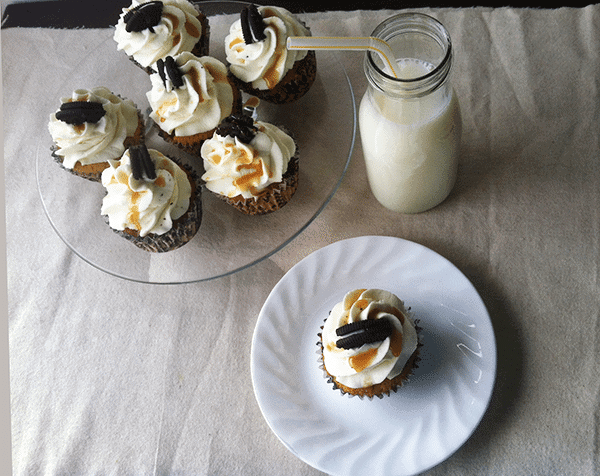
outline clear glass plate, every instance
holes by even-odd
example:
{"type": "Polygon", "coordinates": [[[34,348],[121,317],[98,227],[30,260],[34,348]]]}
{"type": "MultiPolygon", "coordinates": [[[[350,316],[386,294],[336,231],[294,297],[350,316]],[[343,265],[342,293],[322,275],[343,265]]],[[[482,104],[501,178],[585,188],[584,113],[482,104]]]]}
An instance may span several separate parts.
{"type": "Polygon", "coordinates": [[[371,475],[376,476],[408,476],[423,472],[449,457],[468,439],[479,423],[490,401],[496,374],[496,342],[489,315],[482,300],[466,276],[445,258],[423,246],[400,238],[377,236],[365,236],[337,242],[316,251],[295,265],[276,285],[265,302],[259,315],[252,340],[251,371],[255,396],[265,419],[272,430],[291,452],[310,465],[333,476],[371,475]],[[409,381],[389,396],[371,400],[343,395],[328,383],[319,362],[318,334],[331,309],[348,291],[361,288],[380,288],[392,292],[404,300],[422,329],[420,361],[409,381]]]}
{"type": "MultiPolygon", "coordinates": [[[[50,150],[53,141],[48,133],[39,138],[36,161],[37,183],[44,210],[53,228],[70,249],[89,264],[111,275],[139,282],[172,284],[205,281],[231,274],[256,264],[279,250],[299,235],[324,209],[338,188],[350,162],[356,137],[356,106],[349,78],[334,52],[317,52],[317,77],[311,89],[304,97],[292,104],[279,106],[261,102],[258,108],[258,119],[282,126],[295,138],[299,150],[300,172],[298,189],[288,204],[276,212],[263,216],[246,216],[226,204],[203,188],[203,220],[197,235],[181,248],[167,253],[154,253],[143,251],[111,230],[99,213],[105,191],[101,184],[91,182],[71,174],[54,162],[50,150]]],[[[99,43],[77,64],[60,65],[72,72],[62,88],[49,97],[45,109],[49,115],[58,108],[60,97],[70,96],[74,89],[105,86],[115,93],[134,101],[143,113],[148,107],[146,96],[150,83],[147,74],[130,62],[122,51],[118,51],[110,30],[99,30],[99,43]]],[[[237,15],[233,15],[225,21],[211,21],[211,55],[225,63],[224,39],[237,15]]],[[[203,171],[201,162],[162,141],[153,127],[147,134],[147,145],[192,165],[200,175],[203,171]]],[[[210,17],[222,13],[239,13],[245,2],[202,2],[201,9],[210,17]]]]}

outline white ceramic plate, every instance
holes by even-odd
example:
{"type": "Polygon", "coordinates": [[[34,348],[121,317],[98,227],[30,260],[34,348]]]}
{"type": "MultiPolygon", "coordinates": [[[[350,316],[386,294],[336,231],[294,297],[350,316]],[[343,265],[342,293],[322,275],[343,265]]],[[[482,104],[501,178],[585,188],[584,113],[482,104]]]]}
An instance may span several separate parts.
{"type": "Polygon", "coordinates": [[[313,253],[294,266],[273,289],[260,312],[252,341],[251,362],[252,379],[256,398],[268,425],[289,450],[311,466],[333,475],[410,475],[421,472],[445,460],[465,442],[479,423],[490,400],[496,372],[496,352],[495,339],[489,316],[480,297],[468,279],[449,261],[424,246],[398,238],[367,236],[337,242],[313,253]],[[317,341],[321,326],[329,311],[348,291],[357,288],[382,288],[397,294],[414,313],[422,328],[421,362],[409,382],[388,397],[370,400],[344,396],[328,384],[319,368],[317,341]]]}

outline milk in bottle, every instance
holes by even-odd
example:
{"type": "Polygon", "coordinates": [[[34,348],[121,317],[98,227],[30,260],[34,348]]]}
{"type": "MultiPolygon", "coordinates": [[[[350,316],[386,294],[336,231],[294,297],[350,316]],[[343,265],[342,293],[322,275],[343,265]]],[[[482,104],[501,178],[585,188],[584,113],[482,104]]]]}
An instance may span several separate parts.
{"type": "Polygon", "coordinates": [[[401,14],[386,20],[372,34],[387,41],[396,55],[396,78],[369,52],[365,60],[365,72],[370,84],[360,104],[359,125],[368,179],[372,192],[381,204],[392,210],[404,213],[418,213],[436,206],[447,197],[455,183],[462,126],[459,103],[448,79],[452,59],[450,39],[442,25],[431,17],[418,14],[401,14]]]}

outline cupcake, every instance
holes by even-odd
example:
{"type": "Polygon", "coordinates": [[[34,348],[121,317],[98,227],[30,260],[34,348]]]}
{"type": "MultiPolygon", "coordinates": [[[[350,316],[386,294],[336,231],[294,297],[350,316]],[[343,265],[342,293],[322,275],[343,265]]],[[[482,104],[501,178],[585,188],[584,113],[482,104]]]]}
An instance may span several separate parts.
{"type": "Polygon", "coordinates": [[[123,50],[134,63],[150,74],[156,72],[155,63],[160,59],[178,54],[182,52],[191,52],[198,56],[208,55],[209,49],[209,25],[207,17],[193,4],[186,0],[145,1],[133,0],[129,7],[123,9],[115,28],[113,37],[117,44],[118,50],[123,50]]]}
{"type": "Polygon", "coordinates": [[[231,114],[242,110],[241,93],[229,82],[225,65],[216,59],[208,56],[199,57],[187,52],[173,57],[169,56],[157,62],[157,73],[150,75],[152,87],[147,96],[152,111],[150,115],[159,128],[158,133],[164,140],[175,145],[196,157],[200,157],[200,149],[203,141],[211,137],[222,120],[231,114]]]}
{"type": "Polygon", "coordinates": [[[207,189],[243,213],[250,215],[266,214],[280,209],[289,201],[297,189],[299,172],[297,150],[294,140],[279,128],[266,122],[254,121],[250,116],[242,115],[229,117],[220,124],[212,138],[204,142],[201,151],[205,172],[202,177],[207,189]]]}
{"type": "Polygon", "coordinates": [[[368,398],[388,396],[406,381],[416,366],[419,350],[418,328],[412,320],[402,301],[392,293],[378,289],[359,289],[347,293],[342,301],[334,306],[322,329],[320,342],[322,366],[325,376],[333,386],[344,394],[368,398]]]}
{"type": "Polygon", "coordinates": [[[229,64],[229,72],[235,83],[241,90],[272,103],[281,104],[297,100],[309,90],[316,76],[316,57],[314,51],[294,50],[287,50],[287,38],[291,36],[310,36],[309,29],[284,8],[271,6],[257,8],[254,4],[242,10],[241,17],[231,25],[229,33],[225,40],[226,57],[229,64]]]}
{"type": "Polygon", "coordinates": [[[107,192],[102,202],[101,213],[114,231],[145,251],[162,252],[174,250],[191,240],[199,228],[202,216],[201,195],[197,175],[189,168],[179,164],[157,151],[142,145],[128,149],[120,161],[111,161],[110,166],[102,174],[102,182],[107,192]]]}
{"type": "Polygon", "coordinates": [[[104,87],[98,87],[90,90],[78,89],[73,92],[71,97],[61,98],[61,106],[56,112],[51,114],[48,127],[54,143],[52,147],[52,156],[65,169],[74,174],[93,181],[100,181],[102,171],[108,167],[108,160],[118,160],[128,147],[141,143],[144,139],[144,121],[140,112],[132,101],[124,99],[114,94],[104,87]]]}

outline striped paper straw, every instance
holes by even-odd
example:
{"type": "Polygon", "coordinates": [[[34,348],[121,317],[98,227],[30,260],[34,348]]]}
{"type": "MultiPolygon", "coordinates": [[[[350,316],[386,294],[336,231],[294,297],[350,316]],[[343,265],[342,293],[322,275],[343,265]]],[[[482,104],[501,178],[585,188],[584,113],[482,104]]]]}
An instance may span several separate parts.
{"type": "Polygon", "coordinates": [[[399,78],[398,72],[395,68],[395,56],[386,41],[373,37],[319,37],[307,36],[305,37],[288,37],[287,42],[287,49],[292,50],[309,50],[324,49],[341,50],[372,51],[380,55],[381,58],[395,77],[399,78]]]}

